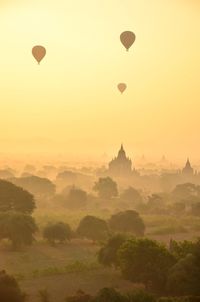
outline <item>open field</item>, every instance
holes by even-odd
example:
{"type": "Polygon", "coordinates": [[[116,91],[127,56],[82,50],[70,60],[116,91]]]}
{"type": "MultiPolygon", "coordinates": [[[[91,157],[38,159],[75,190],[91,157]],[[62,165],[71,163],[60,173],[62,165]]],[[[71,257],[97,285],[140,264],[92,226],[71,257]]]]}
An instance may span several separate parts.
{"type": "Polygon", "coordinates": [[[45,243],[36,243],[31,247],[19,252],[9,252],[5,246],[1,246],[0,253],[0,265],[1,269],[5,269],[10,273],[14,275],[18,280],[22,289],[30,296],[28,301],[33,302],[39,301],[38,291],[42,289],[47,289],[51,296],[53,301],[63,301],[66,296],[74,293],[80,289],[93,294],[103,287],[115,287],[124,290],[134,288],[134,285],[127,281],[122,280],[119,272],[109,268],[105,269],[98,264],[96,259],[96,255],[99,247],[88,241],[73,240],[70,244],[60,245],[53,247],[49,246],[45,243]]]}

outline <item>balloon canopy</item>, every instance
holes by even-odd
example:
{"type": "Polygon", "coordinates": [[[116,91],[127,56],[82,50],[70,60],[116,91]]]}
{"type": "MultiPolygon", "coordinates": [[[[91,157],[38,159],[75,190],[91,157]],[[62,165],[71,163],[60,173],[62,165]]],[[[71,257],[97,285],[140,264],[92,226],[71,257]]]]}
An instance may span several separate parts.
{"type": "Polygon", "coordinates": [[[45,56],[46,54],[46,49],[42,46],[36,45],[38,46],[33,47],[32,52],[32,53],[34,57],[38,63],[39,64],[45,56]]]}
{"type": "Polygon", "coordinates": [[[118,86],[118,90],[123,94],[124,91],[126,90],[127,86],[125,83],[119,83],[118,86]]]}
{"type": "Polygon", "coordinates": [[[136,39],[136,37],[134,33],[130,31],[127,31],[123,32],[120,36],[120,38],[121,42],[126,49],[128,51],[131,46],[132,46],[136,39]]]}

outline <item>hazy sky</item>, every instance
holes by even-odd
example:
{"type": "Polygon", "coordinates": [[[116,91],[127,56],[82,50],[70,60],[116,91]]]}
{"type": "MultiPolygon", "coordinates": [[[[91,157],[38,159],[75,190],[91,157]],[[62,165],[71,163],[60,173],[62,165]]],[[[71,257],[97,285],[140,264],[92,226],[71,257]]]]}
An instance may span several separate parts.
{"type": "Polygon", "coordinates": [[[183,157],[200,158],[200,47],[200,0],[63,0],[0,0],[0,147],[0,151],[17,152],[39,151],[60,152],[79,156],[86,154],[100,156],[104,151],[114,153],[122,141],[130,154],[142,154],[159,156],[165,154],[174,157],[183,157]],[[135,44],[127,54],[119,40],[120,33],[126,30],[134,31],[137,37],[135,44]],[[39,67],[31,54],[32,47],[39,44],[45,46],[48,53],[39,67]],[[121,96],[116,87],[119,82],[127,83],[127,91],[121,96]]]}

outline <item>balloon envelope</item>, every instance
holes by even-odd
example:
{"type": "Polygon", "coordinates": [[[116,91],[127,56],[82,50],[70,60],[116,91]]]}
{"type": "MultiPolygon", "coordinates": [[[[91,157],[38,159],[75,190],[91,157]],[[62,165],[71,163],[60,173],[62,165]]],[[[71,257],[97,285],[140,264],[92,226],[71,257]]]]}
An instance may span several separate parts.
{"type": "Polygon", "coordinates": [[[38,46],[40,45],[33,47],[32,52],[32,53],[34,57],[38,63],[38,65],[45,56],[46,54],[46,49],[42,46],[38,46]]]}
{"type": "Polygon", "coordinates": [[[127,86],[125,83],[119,83],[118,86],[118,90],[122,93],[126,90],[127,86]]]}
{"type": "Polygon", "coordinates": [[[130,31],[126,31],[124,32],[120,35],[120,38],[122,44],[123,44],[127,51],[128,51],[131,46],[132,46],[136,39],[136,37],[134,33],[130,31]]]}

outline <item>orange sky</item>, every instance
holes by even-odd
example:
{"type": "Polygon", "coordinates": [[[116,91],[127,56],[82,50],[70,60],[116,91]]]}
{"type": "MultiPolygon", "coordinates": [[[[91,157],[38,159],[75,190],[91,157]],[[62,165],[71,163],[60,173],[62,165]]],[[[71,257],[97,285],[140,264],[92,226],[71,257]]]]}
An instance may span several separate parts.
{"type": "Polygon", "coordinates": [[[52,154],[65,153],[66,157],[99,156],[105,152],[113,154],[123,141],[129,154],[143,154],[160,157],[163,153],[172,158],[184,158],[188,156],[195,159],[200,158],[199,148],[200,76],[200,6],[198,0],[84,0],[67,1],[63,0],[14,0],[0,1],[0,42],[1,47],[0,64],[0,143],[2,152],[16,153],[33,152],[48,152],[52,154]],[[119,34],[125,30],[133,30],[138,38],[128,54],[119,42],[119,34]],[[38,44],[44,45],[47,50],[47,55],[39,67],[30,54],[32,47],[38,44]],[[126,82],[128,87],[122,97],[115,87],[119,82],[126,82]]]}

